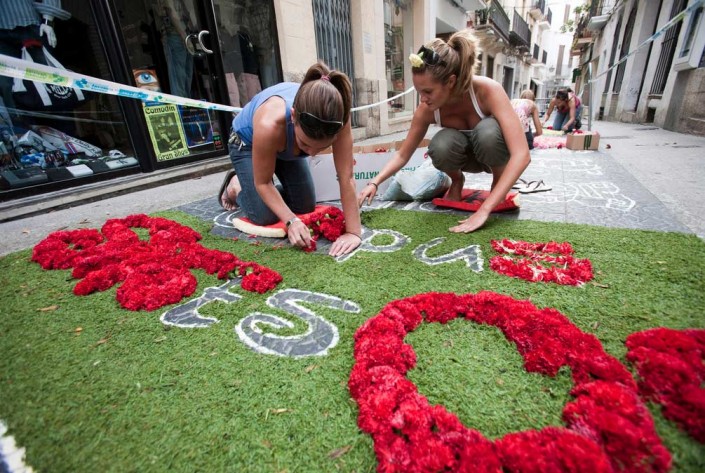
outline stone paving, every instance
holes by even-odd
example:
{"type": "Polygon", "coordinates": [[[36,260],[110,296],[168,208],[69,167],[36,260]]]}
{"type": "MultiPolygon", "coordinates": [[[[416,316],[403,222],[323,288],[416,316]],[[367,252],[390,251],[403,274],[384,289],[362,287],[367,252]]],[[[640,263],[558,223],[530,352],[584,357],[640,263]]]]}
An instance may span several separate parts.
{"type": "MultiPolygon", "coordinates": [[[[548,149],[532,151],[532,162],[521,178],[527,181],[543,180],[552,190],[520,195],[520,211],[494,214],[502,218],[585,224],[609,227],[692,233],[658,199],[608,154],[600,151],[577,151],[548,149]]],[[[226,238],[251,238],[233,227],[229,220],[239,216],[240,212],[223,212],[214,197],[178,206],[177,209],[214,223],[213,233],[226,238]]],[[[460,215],[465,212],[439,208],[429,202],[395,202],[376,199],[371,206],[363,206],[363,211],[378,208],[394,208],[411,211],[455,213],[460,215]]],[[[488,190],[491,180],[489,174],[467,174],[465,187],[488,190]]],[[[263,242],[280,243],[286,239],[260,238],[263,242]]],[[[324,251],[326,246],[323,239],[318,251],[324,251]]],[[[328,203],[339,206],[339,202],[328,203]]]]}

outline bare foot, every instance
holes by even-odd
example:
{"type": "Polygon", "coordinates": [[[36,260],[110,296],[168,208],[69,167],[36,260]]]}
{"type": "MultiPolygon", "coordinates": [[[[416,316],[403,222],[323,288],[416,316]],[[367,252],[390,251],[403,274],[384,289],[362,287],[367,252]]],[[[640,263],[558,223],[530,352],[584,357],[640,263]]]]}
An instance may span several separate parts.
{"type": "Polygon", "coordinates": [[[445,197],[448,200],[456,201],[460,201],[462,197],[462,192],[464,185],[465,179],[464,174],[460,173],[460,177],[455,177],[451,176],[451,185],[445,197]]]}
{"type": "Polygon", "coordinates": [[[234,210],[238,208],[237,201],[237,197],[241,189],[237,175],[233,175],[225,190],[221,196],[221,204],[225,210],[230,211],[234,210]]]}

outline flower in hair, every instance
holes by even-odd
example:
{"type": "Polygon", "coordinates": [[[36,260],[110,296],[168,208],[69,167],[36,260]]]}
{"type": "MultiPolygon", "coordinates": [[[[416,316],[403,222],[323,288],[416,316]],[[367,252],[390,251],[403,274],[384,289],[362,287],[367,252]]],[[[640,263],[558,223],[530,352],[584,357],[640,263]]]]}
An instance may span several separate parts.
{"type": "Polygon", "coordinates": [[[412,66],[412,67],[417,68],[422,67],[424,63],[422,55],[423,55],[423,51],[422,53],[418,54],[413,53],[409,55],[409,60],[412,66]]]}

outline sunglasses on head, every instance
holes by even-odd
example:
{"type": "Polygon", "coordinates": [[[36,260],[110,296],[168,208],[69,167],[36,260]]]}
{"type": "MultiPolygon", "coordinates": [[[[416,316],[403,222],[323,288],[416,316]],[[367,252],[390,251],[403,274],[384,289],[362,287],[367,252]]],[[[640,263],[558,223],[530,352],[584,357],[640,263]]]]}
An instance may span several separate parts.
{"type": "Polygon", "coordinates": [[[447,64],[442,60],[441,60],[440,56],[437,52],[432,49],[428,48],[425,46],[421,46],[417,53],[417,55],[421,57],[425,64],[430,66],[434,66],[439,64],[443,66],[447,64]]]}
{"type": "Polygon", "coordinates": [[[298,120],[304,129],[319,130],[323,132],[323,134],[330,136],[335,135],[342,128],[343,124],[341,121],[334,121],[324,120],[308,112],[302,112],[298,114],[298,120]]]}

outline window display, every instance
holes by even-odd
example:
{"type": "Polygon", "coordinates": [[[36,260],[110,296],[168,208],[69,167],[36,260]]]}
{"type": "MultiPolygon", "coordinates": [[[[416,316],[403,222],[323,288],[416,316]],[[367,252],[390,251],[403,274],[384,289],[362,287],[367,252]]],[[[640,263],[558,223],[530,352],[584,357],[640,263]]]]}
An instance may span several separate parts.
{"type": "Polygon", "coordinates": [[[272,1],[252,0],[214,0],[214,4],[224,70],[226,77],[230,106],[243,107],[258,92],[281,81],[281,66],[279,61],[274,9],[272,1]]]}
{"type": "MultiPolygon", "coordinates": [[[[9,190],[84,176],[137,165],[119,104],[114,97],[86,93],[73,88],[0,76],[0,199],[9,190]]],[[[0,14],[0,53],[27,61],[57,68],[74,70],[97,77],[110,78],[109,70],[89,5],[77,0],[19,0],[3,0],[3,8],[0,14]]]]}

